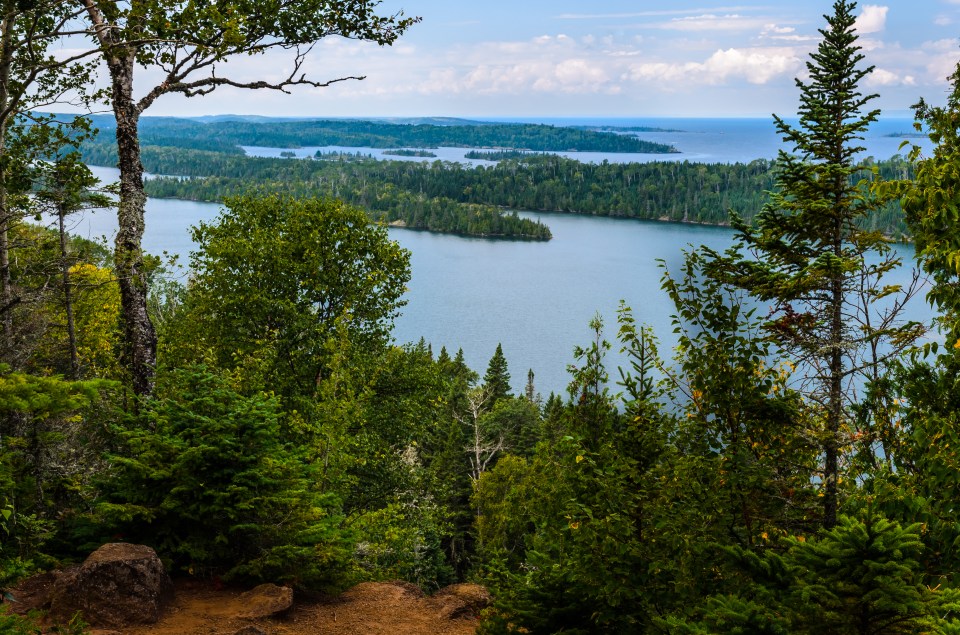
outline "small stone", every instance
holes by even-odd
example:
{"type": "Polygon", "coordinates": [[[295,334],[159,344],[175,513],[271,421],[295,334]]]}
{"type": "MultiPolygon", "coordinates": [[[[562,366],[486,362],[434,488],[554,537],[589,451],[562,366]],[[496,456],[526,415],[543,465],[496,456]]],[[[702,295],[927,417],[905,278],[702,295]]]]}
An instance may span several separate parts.
{"type": "Polygon", "coordinates": [[[238,600],[244,607],[237,617],[256,619],[272,616],[286,611],[293,605],[293,592],[291,588],[268,583],[257,586],[251,590],[240,595],[238,600]]]}

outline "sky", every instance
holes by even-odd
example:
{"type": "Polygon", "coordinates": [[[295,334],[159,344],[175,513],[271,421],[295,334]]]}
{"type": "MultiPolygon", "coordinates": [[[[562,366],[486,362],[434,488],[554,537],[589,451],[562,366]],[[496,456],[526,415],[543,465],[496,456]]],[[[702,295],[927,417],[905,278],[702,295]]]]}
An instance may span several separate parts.
{"type": "MultiPolygon", "coordinates": [[[[435,116],[493,118],[608,117],[765,117],[773,113],[788,116],[796,111],[798,92],[793,78],[803,77],[808,56],[817,46],[824,13],[832,12],[832,0],[596,0],[592,1],[544,0],[383,0],[381,12],[402,11],[422,19],[389,48],[335,37],[321,40],[307,59],[306,71],[313,79],[325,80],[346,75],[365,75],[366,80],[337,83],[327,88],[300,88],[291,94],[223,89],[202,98],[163,97],[147,112],[151,115],[258,114],[276,116],[435,116]]],[[[867,65],[875,66],[863,89],[881,95],[875,102],[889,116],[906,116],[918,98],[942,104],[948,88],[947,79],[960,57],[960,0],[891,0],[859,3],[857,28],[867,65]]],[[[218,74],[250,79],[275,79],[291,66],[286,55],[279,53],[236,60],[218,68],[218,74]]],[[[136,86],[143,89],[157,76],[145,72],[136,86]]]]}

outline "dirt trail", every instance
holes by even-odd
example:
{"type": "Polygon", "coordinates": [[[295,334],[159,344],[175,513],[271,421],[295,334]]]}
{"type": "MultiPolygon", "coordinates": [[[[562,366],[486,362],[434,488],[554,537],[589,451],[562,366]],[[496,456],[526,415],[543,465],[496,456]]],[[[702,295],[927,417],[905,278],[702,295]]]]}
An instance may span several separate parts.
{"type": "MultiPolygon", "coordinates": [[[[477,619],[469,614],[458,617],[447,596],[423,597],[415,587],[401,583],[362,583],[334,599],[322,600],[297,600],[286,616],[276,618],[256,619],[238,618],[244,607],[238,600],[241,590],[215,589],[211,584],[186,581],[177,583],[175,600],[156,625],[124,628],[121,635],[232,635],[245,626],[255,626],[268,635],[428,635],[473,635],[477,627],[477,619]]],[[[119,631],[93,630],[94,635],[118,635],[119,631]]]]}

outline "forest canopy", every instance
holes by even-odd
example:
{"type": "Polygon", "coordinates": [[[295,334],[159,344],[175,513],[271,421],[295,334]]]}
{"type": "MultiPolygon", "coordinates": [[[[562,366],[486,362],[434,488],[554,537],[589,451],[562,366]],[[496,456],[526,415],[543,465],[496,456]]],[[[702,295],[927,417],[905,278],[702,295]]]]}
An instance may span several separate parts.
{"type": "MultiPolygon", "coordinates": [[[[146,107],[170,91],[197,98],[230,80],[205,69],[274,45],[290,52],[333,34],[389,45],[416,21],[359,0],[265,0],[211,3],[34,0],[7,3],[0,84],[12,107],[0,116],[0,632],[37,633],[36,620],[9,612],[22,578],[79,562],[97,546],[122,539],[152,546],[177,578],[208,584],[283,583],[302,593],[331,593],[368,580],[402,580],[430,593],[453,582],[474,581],[492,590],[492,604],[479,617],[479,633],[824,634],[883,635],[960,632],[960,272],[957,255],[960,242],[960,65],[945,105],[917,104],[918,130],[929,130],[933,153],[886,161],[859,160],[859,139],[880,114],[862,89],[873,70],[858,42],[854,2],[836,0],[798,88],[800,116],[795,124],[774,118],[785,146],[776,160],[724,166],[668,162],[593,165],[535,153],[484,167],[346,158],[270,159],[246,157],[235,149],[239,142],[293,143],[293,130],[332,135],[304,123],[198,122],[139,120],[146,107]],[[497,344],[483,373],[466,365],[464,351],[393,340],[393,323],[406,300],[412,258],[374,218],[469,234],[547,238],[548,231],[501,208],[544,210],[733,224],[736,240],[724,253],[697,246],[662,268],[661,289],[672,305],[673,351],[622,302],[614,324],[597,317],[572,355],[566,393],[541,395],[532,370],[509,368],[503,346],[497,344]],[[93,137],[89,119],[30,118],[37,101],[95,84],[99,58],[62,60],[48,53],[68,12],[84,23],[110,75],[117,143],[93,137]],[[225,201],[219,217],[195,226],[189,275],[178,278],[141,246],[146,193],[225,201]],[[919,288],[888,283],[887,273],[902,263],[886,241],[903,230],[914,236],[936,323],[911,322],[903,312],[919,288]],[[121,227],[114,248],[68,235],[66,219],[104,204],[115,205],[121,227]],[[133,99],[133,73],[157,63],[166,74],[154,91],[133,99]],[[120,164],[120,188],[104,188],[86,168],[88,163],[120,164]],[[628,362],[612,369],[608,353],[616,348],[628,362]],[[173,177],[143,181],[143,168],[173,177]]],[[[412,147],[515,133],[514,145],[534,146],[532,139],[596,139],[593,131],[487,126],[340,123],[336,134],[412,147]]],[[[325,84],[295,73],[266,89],[325,84]]],[[[77,620],[57,630],[83,631],[77,620]]]]}

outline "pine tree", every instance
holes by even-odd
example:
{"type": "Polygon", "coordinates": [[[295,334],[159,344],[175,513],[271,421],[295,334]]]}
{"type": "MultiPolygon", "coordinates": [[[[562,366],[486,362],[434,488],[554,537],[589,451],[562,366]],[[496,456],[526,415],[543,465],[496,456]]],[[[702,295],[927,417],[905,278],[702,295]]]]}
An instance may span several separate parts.
{"type": "Polygon", "coordinates": [[[796,543],[788,556],[799,577],[789,601],[796,616],[795,631],[807,633],[847,633],[861,635],[893,634],[943,631],[924,628],[937,621],[938,605],[951,597],[925,585],[918,558],[923,550],[919,523],[905,527],[869,512],[864,519],[841,517],[837,526],[814,540],[796,543]]]}
{"type": "Polygon", "coordinates": [[[864,149],[858,145],[869,125],[877,119],[880,110],[862,111],[876,95],[863,95],[857,88],[874,67],[861,68],[864,57],[856,43],[854,1],[835,0],[833,16],[824,16],[828,26],[820,31],[823,38],[808,64],[809,82],[795,80],[800,92],[799,123],[795,127],[774,115],[776,129],[796,154],[779,153],[777,187],[751,227],[735,216],[740,248],[746,247],[752,255],[716,255],[715,275],[747,290],[762,301],[775,303],[767,327],[778,343],[798,361],[811,382],[807,395],[819,406],[823,429],[819,434],[823,453],[823,524],[830,528],[836,523],[841,456],[846,445],[845,428],[850,422],[850,395],[844,391],[854,373],[875,380],[882,361],[876,343],[884,339],[896,342],[892,352],[901,351],[902,338],[909,343],[917,333],[917,325],[898,326],[894,319],[870,323],[871,304],[891,292],[877,283],[883,274],[899,264],[879,232],[861,229],[860,220],[886,202],[856,182],[870,174],[854,157],[864,149]],[[867,264],[867,254],[877,255],[872,264],[867,264]]]}
{"type": "Polygon", "coordinates": [[[484,376],[484,385],[490,388],[491,394],[491,407],[498,400],[506,397],[510,395],[510,376],[508,369],[507,362],[503,354],[501,343],[498,343],[496,350],[489,362],[487,370],[484,376]]]}

